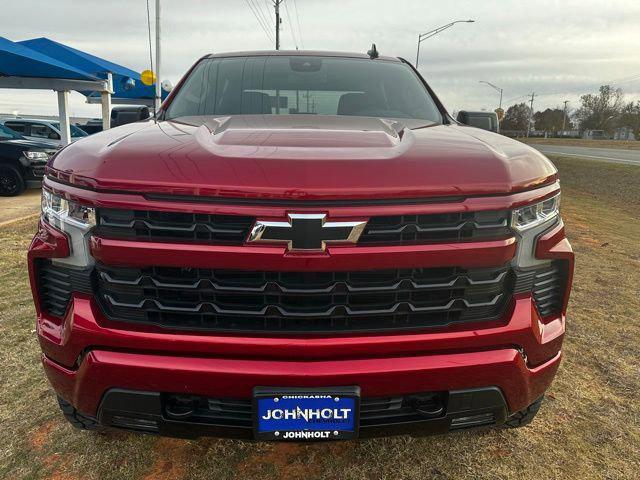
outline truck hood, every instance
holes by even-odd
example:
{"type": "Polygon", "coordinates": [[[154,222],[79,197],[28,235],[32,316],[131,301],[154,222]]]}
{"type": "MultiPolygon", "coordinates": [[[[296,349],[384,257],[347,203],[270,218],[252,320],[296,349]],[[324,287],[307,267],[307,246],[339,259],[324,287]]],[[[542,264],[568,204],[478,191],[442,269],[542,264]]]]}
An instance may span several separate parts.
{"type": "Polygon", "coordinates": [[[554,181],[557,175],[555,167],[539,152],[521,143],[496,134],[465,126],[432,124],[425,121],[402,121],[360,117],[302,115],[272,116],[253,115],[226,117],[185,117],[171,121],[135,123],[94,135],[67,147],[55,157],[48,171],[50,175],[70,183],[101,190],[241,198],[322,199],[423,198],[433,197],[503,194],[530,189],[554,181]]]}

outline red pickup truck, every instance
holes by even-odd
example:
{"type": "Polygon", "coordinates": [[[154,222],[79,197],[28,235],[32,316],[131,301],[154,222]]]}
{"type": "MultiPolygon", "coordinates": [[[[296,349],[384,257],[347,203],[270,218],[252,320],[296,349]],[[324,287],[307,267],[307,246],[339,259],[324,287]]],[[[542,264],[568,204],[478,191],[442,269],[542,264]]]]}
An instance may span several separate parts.
{"type": "Polygon", "coordinates": [[[524,425],[534,417],[560,363],[566,310],[573,270],[573,254],[559,214],[560,188],[556,169],[542,154],[517,141],[454,121],[418,72],[405,60],[390,57],[320,52],[244,52],[206,56],[198,61],[169,96],[155,120],[145,120],[100,133],[64,148],[47,165],[42,198],[42,217],[28,256],[44,369],[57,394],[64,415],[78,428],[114,427],[184,437],[207,435],[271,440],[340,439],[399,433],[424,434],[490,424],[524,425]]]}

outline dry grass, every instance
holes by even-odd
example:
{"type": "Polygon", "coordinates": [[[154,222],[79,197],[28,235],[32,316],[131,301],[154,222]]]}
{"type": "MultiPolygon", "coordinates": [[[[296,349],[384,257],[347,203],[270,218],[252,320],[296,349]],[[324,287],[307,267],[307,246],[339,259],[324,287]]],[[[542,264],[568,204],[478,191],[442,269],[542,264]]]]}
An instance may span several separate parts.
{"type": "Polygon", "coordinates": [[[33,312],[25,271],[25,250],[35,227],[30,220],[0,229],[0,423],[0,479],[194,479],[205,478],[228,479],[408,479],[507,478],[542,479],[637,478],[640,470],[640,378],[637,360],[640,355],[639,289],[640,281],[640,222],[638,216],[640,184],[634,167],[562,159],[557,161],[565,187],[563,210],[571,241],[577,253],[577,267],[563,364],[535,423],[520,430],[488,429],[424,438],[402,437],[328,444],[270,444],[208,439],[189,441],[113,432],[99,435],[74,430],[59,416],[53,395],[39,366],[37,342],[33,333],[33,312]],[[588,169],[596,169],[600,175],[593,177],[588,169]]]}
{"type": "Polygon", "coordinates": [[[563,145],[570,146],[598,148],[612,148],[617,149],[640,150],[640,141],[624,141],[602,140],[573,139],[569,138],[565,139],[561,138],[523,138],[525,137],[516,139],[528,144],[563,145]]]}

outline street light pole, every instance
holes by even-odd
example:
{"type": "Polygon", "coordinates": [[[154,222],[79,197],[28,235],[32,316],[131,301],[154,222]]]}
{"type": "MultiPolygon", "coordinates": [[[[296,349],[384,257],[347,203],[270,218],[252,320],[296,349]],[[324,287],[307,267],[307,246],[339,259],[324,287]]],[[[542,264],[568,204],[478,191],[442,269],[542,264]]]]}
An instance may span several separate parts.
{"type": "Polygon", "coordinates": [[[415,68],[418,69],[419,62],[419,58],[420,46],[421,42],[436,35],[441,32],[449,28],[458,23],[474,23],[476,20],[457,20],[450,23],[424,33],[418,35],[417,50],[416,61],[415,68]]]}
{"type": "Polygon", "coordinates": [[[155,93],[154,106],[155,104],[155,112],[159,112],[161,106],[162,100],[161,79],[160,81],[161,71],[161,9],[160,0],[156,0],[156,70],[155,93]]]}
{"type": "Polygon", "coordinates": [[[485,84],[489,86],[500,93],[500,96],[499,106],[500,110],[502,107],[503,89],[487,81],[479,81],[479,83],[481,83],[485,84]]]}

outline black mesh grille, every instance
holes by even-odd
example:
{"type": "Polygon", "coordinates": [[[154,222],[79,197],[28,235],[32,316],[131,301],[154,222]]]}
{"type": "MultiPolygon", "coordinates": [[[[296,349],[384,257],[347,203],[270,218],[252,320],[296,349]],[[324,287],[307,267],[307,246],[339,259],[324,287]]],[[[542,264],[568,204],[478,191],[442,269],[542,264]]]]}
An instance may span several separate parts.
{"type": "Polygon", "coordinates": [[[156,241],[184,241],[200,243],[243,244],[254,221],[253,217],[243,216],[154,211],[137,211],[117,209],[98,209],[98,225],[96,229],[97,235],[109,238],[121,238],[156,241]]]}
{"type": "Polygon", "coordinates": [[[156,267],[137,269],[107,267],[100,265],[97,269],[97,295],[107,316],[116,320],[155,324],[166,328],[234,331],[303,332],[330,332],[360,330],[383,330],[443,326],[458,322],[498,319],[512,295],[513,283],[512,275],[507,267],[469,270],[451,267],[443,268],[348,272],[270,272],[156,267]]]}
{"type": "MultiPolygon", "coordinates": [[[[201,397],[189,395],[164,395],[165,415],[169,418],[177,418],[191,422],[251,428],[253,424],[253,408],[251,399],[222,399],[201,397]],[[190,412],[187,416],[182,412],[190,412]]],[[[432,418],[444,415],[444,406],[446,402],[446,394],[437,392],[393,397],[370,397],[361,398],[360,409],[360,427],[367,427],[387,425],[424,420],[426,416],[432,418]]]]}
{"type": "MultiPolygon", "coordinates": [[[[245,241],[256,218],[247,216],[219,215],[156,211],[136,211],[98,208],[98,224],[96,235],[111,238],[121,238],[141,240],[182,241],[201,243],[240,244],[245,241]]],[[[508,237],[512,234],[508,225],[508,211],[488,211],[439,214],[371,217],[359,241],[361,245],[384,244],[396,245],[447,241],[454,242],[508,237]]]]}
{"type": "Polygon", "coordinates": [[[535,303],[541,317],[545,317],[560,313],[563,305],[567,281],[566,262],[560,261],[553,262],[546,268],[536,270],[533,282],[533,288],[532,290],[535,303]]]}
{"type": "Polygon", "coordinates": [[[91,293],[91,275],[90,270],[84,269],[80,269],[53,264],[50,260],[42,260],[37,263],[37,274],[39,286],[39,292],[41,309],[54,316],[61,317],[65,314],[73,291],[91,293]]]}
{"type": "Polygon", "coordinates": [[[512,234],[508,225],[508,211],[488,211],[486,212],[467,212],[423,215],[413,215],[374,217],[370,219],[359,241],[360,244],[405,244],[449,241],[453,242],[506,237],[512,234]]]}

